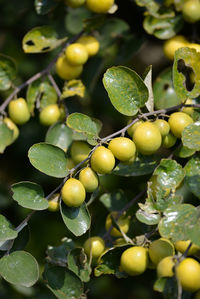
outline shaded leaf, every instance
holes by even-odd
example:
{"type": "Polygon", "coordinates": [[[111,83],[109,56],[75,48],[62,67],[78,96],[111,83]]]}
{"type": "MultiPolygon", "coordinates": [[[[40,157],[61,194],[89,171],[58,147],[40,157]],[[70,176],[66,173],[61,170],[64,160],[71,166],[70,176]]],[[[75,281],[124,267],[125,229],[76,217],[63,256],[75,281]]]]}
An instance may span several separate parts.
{"type": "Polygon", "coordinates": [[[111,193],[104,193],[99,199],[106,208],[110,211],[119,211],[126,205],[128,201],[126,196],[125,195],[123,190],[117,190],[111,193]]]}
{"type": "Polygon", "coordinates": [[[161,216],[156,209],[154,209],[152,205],[147,201],[145,204],[139,203],[139,205],[140,209],[136,212],[136,217],[139,221],[148,225],[153,225],[158,224],[161,218],[161,216]]]}
{"type": "Polygon", "coordinates": [[[186,184],[189,189],[194,195],[200,199],[200,157],[198,156],[193,156],[188,162],[185,167],[186,177],[185,175],[185,180],[186,184]]]}
{"type": "Polygon", "coordinates": [[[68,32],[74,35],[77,34],[82,31],[84,25],[84,21],[92,16],[92,13],[86,7],[82,6],[83,7],[75,8],[70,8],[70,11],[69,9],[65,19],[65,26],[68,32]]]}
{"type": "Polygon", "coordinates": [[[16,238],[18,234],[16,230],[14,230],[14,229],[9,221],[2,215],[0,215],[0,247],[5,241],[10,240],[11,240],[16,238]]]}
{"type": "Polygon", "coordinates": [[[2,121],[0,119],[0,153],[3,153],[6,147],[12,143],[13,141],[13,131],[8,128],[6,124],[2,121]]]}
{"type": "Polygon", "coordinates": [[[49,259],[59,263],[67,263],[67,256],[70,250],[72,250],[75,246],[74,241],[73,243],[72,239],[66,238],[64,238],[60,241],[62,241],[61,245],[56,247],[54,246],[48,246],[47,252],[47,259],[49,259]]]}
{"type": "Polygon", "coordinates": [[[196,150],[188,148],[188,147],[181,145],[181,147],[178,147],[176,151],[175,150],[175,155],[181,158],[186,158],[192,156],[196,151],[196,150]]]}
{"type": "Polygon", "coordinates": [[[72,142],[72,135],[73,133],[71,129],[67,127],[64,123],[56,123],[48,129],[45,139],[45,142],[52,144],[66,151],[72,142]]]}
{"type": "Polygon", "coordinates": [[[64,84],[64,85],[62,93],[61,98],[65,98],[72,97],[76,95],[82,98],[84,97],[85,93],[85,86],[82,82],[81,80],[77,80],[73,79],[75,80],[66,81],[64,84]]]}
{"type": "Polygon", "coordinates": [[[149,112],[153,112],[154,110],[154,98],[152,86],[152,66],[150,66],[146,69],[146,73],[144,77],[144,82],[146,86],[148,89],[149,95],[148,100],[145,105],[146,105],[147,108],[149,112]]]}
{"type": "Polygon", "coordinates": [[[67,257],[68,268],[72,271],[84,282],[88,282],[90,279],[90,275],[92,270],[88,262],[86,254],[84,252],[83,248],[73,248],[69,253],[67,257]]]}
{"type": "Polygon", "coordinates": [[[58,5],[58,1],[54,0],[35,0],[35,4],[34,2],[36,12],[40,15],[44,15],[50,12],[58,5]]]}
{"type": "Polygon", "coordinates": [[[15,79],[16,75],[16,66],[14,62],[10,57],[0,54],[0,90],[8,90],[12,85],[12,81],[15,79]]]}
{"type": "Polygon", "coordinates": [[[196,150],[199,151],[200,149],[200,122],[196,122],[196,123],[191,124],[186,127],[185,128],[182,133],[182,141],[184,146],[192,150],[196,150]]]}
{"type": "Polygon", "coordinates": [[[153,286],[153,290],[159,292],[163,293],[165,286],[167,278],[165,277],[160,277],[162,278],[158,278],[155,282],[153,286]]]}

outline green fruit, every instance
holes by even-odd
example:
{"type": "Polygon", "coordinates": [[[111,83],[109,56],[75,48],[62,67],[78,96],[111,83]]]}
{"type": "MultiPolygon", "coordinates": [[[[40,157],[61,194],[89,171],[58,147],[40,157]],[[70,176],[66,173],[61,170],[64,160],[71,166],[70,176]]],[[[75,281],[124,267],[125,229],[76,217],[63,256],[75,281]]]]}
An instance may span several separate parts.
{"type": "Polygon", "coordinates": [[[200,1],[198,0],[186,0],[183,5],[182,10],[183,17],[187,22],[194,23],[200,20],[200,1]]]}
{"type": "Polygon", "coordinates": [[[68,206],[71,207],[79,207],[85,200],[86,194],[85,189],[83,185],[79,180],[72,178],[71,178],[67,180],[62,188],[61,193],[63,202],[68,206]]]}
{"type": "Polygon", "coordinates": [[[170,148],[174,146],[177,140],[177,139],[170,131],[169,134],[163,137],[162,142],[162,146],[165,148],[170,148]]]}
{"type": "Polygon", "coordinates": [[[169,240],[164,238],[160,238],[160,239],[154,241],[150,244],[149,249],[149,253],[150,259],[151,259],[153,263],[157,265],[162,259],[168,256],[173,256],[175,252],[174,247],[174,246],[169,240]]]}
{"type": "Polygon", "coordinates": [[[159,130],[162,137],[163,137],[169,134],[170,128],[170,127],[167,121],[160,119],[158,119],[152,123],[155,125],[156,125],[156,126],[159,130]]]}
{"type": "Polygon", "coordinates": [[[15,100],[13,100],[11,101],[8,106],[8,112],[10,117],[13,122],[19,125],[22,125],[26,123],[30,118],[30,113],[28,109],[27,103],[24,98],[19,98],[15,100]]]}
{"type": "Polygon", "coordinates": [[[41,124],[46,126],[50,126],[57,122],[60,118],[61,112],[60,114],[60,110],[57,104],[52,104],[47,106],[42,109],[39,116],[40,122],[41,124]]]}
{"type": "Polygon", "coordinates": [[[111,172],[115,165],[115,160],[114,156],[111,151],[103,146],[99,146],[93,153],[91,157],[91,166],[93,170],[100,174],[105,174],[111,172]]]}
{"type": "Polygon", "coordinates": [[[91,150],[91,148],[86,142],[82,141],[74,141],[72,144],[70,152],[72,160],[73,160],[75,164],[78,164],[87,158],[91,150]]]}
{"type": "Polygon", "coordinates": [[[83,185],[87,193],[88,192],[94,192],[97,188],[99,183],[97,174],[89,167],[85,167],[79,174],[79,180],[83,185]]]}

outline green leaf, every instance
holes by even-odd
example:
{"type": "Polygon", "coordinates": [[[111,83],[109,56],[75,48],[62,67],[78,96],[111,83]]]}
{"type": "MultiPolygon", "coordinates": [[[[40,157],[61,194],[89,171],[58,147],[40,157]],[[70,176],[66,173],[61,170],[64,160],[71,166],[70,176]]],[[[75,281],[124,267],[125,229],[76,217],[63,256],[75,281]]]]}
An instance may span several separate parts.
{"type": "Polygon", "coordinates": [[[145,72],[144,81],[145,84],[148,89],[149,95],[148,100],[145,105],[146,105],[147,108],[149,112],[153,112],[154,110],[154,98],[152,86],[152,66],[149,66],[146,70],[145,72]]]}
{"type": "Polygon", "coordinates": [[[6,147],[12,143],[13,141],[13,131],[9,129],[5,123],[0,120],[0,153],[3,153],[6,147]]]}
{"type": "Polygon", "coordinates": [[[163,293],[165,286],[167,278],[165,277],[160,277],[162,278],[158,278],[155,282],[153,286],[153,290],[159,292],[163,293]]]}
{"type": "Polygon", "coordinates": [[[44,273],[45,280],[47,284],[47,285],[57,298],[62,299],[79,299],[83,293],[83,285],[80,279],[71,271],[63,267],[53,266],[47,268],[44,273]]]}
{"type": "Polygon", "coordinates": [[[58,1],[54,0],[35,0],[34,6],[35,4],[35,9],[38,15],[44,15],[50,12],[58,5],[58,1]]]}
{"type": "Polygon", "coordinates": [[[10,252],[18,251],[23,250],[26,246],[29,240],[29,236],[30,234],[28,225],[26,225],[18,234],[17,238],[13,240],[12,249],[11,247],[10,252]]]}
{"type": "Polygon", "coordinates": [[[139,221],[148,225],[153,225],[158,224],[161,218],[161,216],[159,212],[155,209],[154,208],[152,204],[147,200],[145,204],[139,203],[139,205],[140,209],[136,212],[136,217],[139,221]]]}
{"type": "Polygon", "coordinates": [[[30,287],[36,283],[39,277],[39,268],[37,262],[33,256],[27,252],[23,251],[16,251],[0,259],[0,273],[3,278],[10,283],[27,287],[30,287]]]}
{"type": "Polygon", "coordinates": [[[52,27],[48,26],[43,26],[39,27],[36,27],[29,31],[24,37],[22,42],[22,46],[25,53],[41,53],[48,52],[56,48],[62,44],[67,40],[67,38],[59,39],[57,34],[55,30],[52,27]]]}
{"type": "MultiPolygon", "coordinates": [[[[176,151],[175,150],[175,155],[181,158],[186,158],[192,156],[196,151],[185,146],[181,145],[181,147],[178,147],[176,151]]],[[[183,138],[183,135],[182,136],[183,138]]]]}
{"type": "Polygon", "coordinates": [[[76,236],[80,236],[82,235],[89,229],[91,224],[91,220],[90,215],[85,203],[83,203],[80,207],[76,208],[67,207],[62,201],[60,209],[62,217],[65,224],[70,231],[76,236]]]}
{"type": "Polygon", "coordinates": [[[186,174],[185,179],[186,184],[189,189],[196,197],[200,199],[200,159],[199,155],[191,158],[188,162],[185,167],[185,170],[186,174]]]}
{"type": "Polygon", "coordinates": [[[184,129],[182,133],[182,139],[183,145],[192,150],[196,150],[199,151],[200,149],[200,122],[196,122],[196,123],[191,124],[184,129]]]}
{"type": "Polygon", "coordinates": [[[199,246],[200,246],[200,224],[199,209],[194,207],[193,205],[187,204],[179,204],[169,208],[164,211],[164,216],[161,220],[158,227],[160,235],[165,238],[172,240],[174,242],[181,240],[189,240],[199,246]]]}
{"type": "Polygon", "coordinates": [[[87,8],[82,6],[83,7],[75,8],[70,8],[70,11],[69,9],[65,19],[65,26],[67,31],[72,34],[75,35],[82,31],[84,24],[84,20],[90,18],[92,14],[87,8]]]}
{"type": "Polygon", "coordinates": [[[182,99],[182,101],[186,100],[188,98],[195,98],[199,96],[200,94],[200,70],[199,72],[200,66],[200,53],[195,50],[190,48],[185,47],[179,49],[175,52],[173,68],[173,82],[175,90],[178,96],[178,97],[182,99]],[[186,81],[188,81],[183,73],[185,72],[185,67],[189,68],[189,70],[192,70],[195,76],[194,77],[195,82],[194,87],[191,89],[187,89],[186,81]]]}
{"type": "Polygon", "coordinates": [[[42,190],[41,186],[35,183],[29,182],[27,182],[23,181],[25,182],[21,182],[11,185],[11,189],[13,193],[13,199],[17,201],[19,205],[20,205],[26,208],[36,210],[43,210],[48,208],[48,201],[45,199],[43,190],[42,190]]]}
{"type": "Polygon", "coordinates": [[[126,67],[121,66],[117,67],[113,67],[107,70],[104,75],[103,82],[105,88],[114,107],[121,113],[128,116],[133,116],[138,112],[139,108],[143,107],[145,103],[148,99],[148,90],[142,79],[141,79],[137,73],[126,67]]]}
{"type": "Polygon", "coordinates": [[[81,80],[77,80],[73,79],[75,80],[66,81],[64,84],[64,85],[61,97],[61,98],[65,99],[64,98],[72,97],[76,95],[82,98],[84,97],[85,93],[85,86],[82,82],[81,80]]]}
{"type": "Polygon", "coordinates": [[[84,252],[83,248],[73,248],[69,253],[67,257],[67,260],[68,268],[76,274],[83,282],[87,282],[90,280],[91,268],[88,262],[86,254],[84,252]]]}
{"type": "Polygon", "coordinates": [[[32,113],[33,113],[36,101],[39,100],[40,96],[40,80],[37,80],[35,81],[29,85],[27,90],[26,97],[28,108],[31,114],[32,113]]]}
{"type": "Polygon", "coordinates": [[[65,154],[65,152],[58,147],[47,143],[37,143],[39,144],[35,144],[29,149],[28,154],[29,159],[31,164],[38,170],[50,176],[61,178],[66,177],[68,173],[67,166],[67,160],[65,154]]]}
{"type": "Polygon", "coordinates": [[[51,126],[47,132],[45,139],[45,142],[52,144],[66,151],[72,142],[72,134],[73,134],[71,129],[67,127],[64,123],[57,123],[52,126],[51,126]]]}
{"type": "Polygon", "coordinates": [[[0,215],[0,247],[5,241],[10,240],[11,240],[16,238],[18,234],[16,230],[14,230],[14,229],[9,221],[2,215],[0,215]]]}
{"type": "Polygon", "coordinates": [[[64,238],[60,241],[62,241],[61,245],[56,247],[54,246],[48,246],[47,253],[47,260],[52,260],[55,262],[66,263],[67,265],[67,256],[70,250],[72,250],[75,246],[74,241],[73,243],[72,239],[66,238],[64,238]]]}
{"type": "Polygon", "coordinates": [[[2,90],[4,91],[9,89],[12,85],[12,81],[15,79],[16,75],[16,66],[14,62],[10,57],[0,54],[0,90],[2,90]]]}
{"type": "Polygon", "coordinates": [[[102,195],[101,195],[99,199],[102,204],[110,211],[120,211],[128,202],[127,198],[125,195],[123,190],[117,190],[111,193],[105,193],[102,195]]]}

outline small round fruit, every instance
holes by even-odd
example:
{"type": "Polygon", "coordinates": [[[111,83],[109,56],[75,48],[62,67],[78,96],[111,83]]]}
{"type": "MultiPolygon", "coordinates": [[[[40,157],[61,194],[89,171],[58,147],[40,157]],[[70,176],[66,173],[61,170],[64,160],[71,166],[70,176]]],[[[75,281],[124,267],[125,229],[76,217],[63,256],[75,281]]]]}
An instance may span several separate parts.
{"type": "Polygon", "coordinates": [[[91,166],[93,170],[100,174],[105,174],[111,172],[115,165],[115,159],[113,153],[108,149],[103,146],[99,146],[93,153],[91,157],[91,166]]]}
{"type": "Polygon", "coordinates": [[[3,119],[3,121],[7,126],[9,129],[13,131],[13,141],[17,139],[19,135],[19,130],[17,126],[15,124],[10,118],[7,117],[3,119]]]}
{"type": "Polygon", "coordinates": [[[60,116],[60,110],[57,104],[52,104],[47,106],[42,109],[39,116],[40,122],[41,124],[46,126],[50,126],[57,122],[59,120],[60,116]]]}
{"type": "Polygon", "coordinates": [[[145,248],[138,246],[133,246],[135,247],[131,247],[125,250],[121,256],[121,260],[120,263],[122,270],[132,276],[136,276],[141,274],[147,269],[148,263],[148,250],[145,248]]]}
{"type": "Polygon", "coordinates": [[[169,240],[164,238],[160,238],[160,239],[154,241],[150,244],[149,249],[149,253],[150,259],[151,259],[153,263],[157,265],[162,259],[168,256],[173,256],[175,252],[174,247],[174,246],[169,240]]]}
{"type": "Polygon", "coordinates": [[[92,255],[93,258],[97,258],[102,254],[105,249],[105,245],[104,240],[100,237],[92,237],[88,239],[87,239],[84,244],[84,250],[87,255],[88,256],[92,255]]]}
{"type": "Polygon", "coordinates": [[[79,180],[83,185],[87,193],[88,192],[94,192],[97,188],[99,183],[97,174],[89,167],[85,167],[79,174],[79,180]]]}
{"type": "MultiPolygon", "coordinates": [[[[129,222],[130,224],[129,218],[123,215],[117,220],[117,223],[121,230],[126,234],[128,232],[129,228],[129,222]]],[[[110,214],[109,213],[106,219],[105,226],[105,227],[107,231],[109,230],[112,225],[112,218],[113,217],[115,219],[118,213],[117,212],[113,212],[110,214]],[[112,214],[112,216],[111,218],[111,214],[112,214]]],[[[117,229],[118,228],[113,227],[110,233],[111,236],[118,237],[122,236],[121,232],[117,229]]]]}
{"type": "Polygon", "coordinates": [[[158,120],[154,121],[154,125],[156,125],[156,126],[159,130],[162,137],[166,136],[166,134],[167,136],[170,130],[170,127],[167,121],[166,121],[162,119],[156,119],[158,120]]]}
{"type": "Polygon", "coordinates": [[[187,22],[194,23],[200,20],[200,1],[198,0],[188,0],[183,3],[182,11],[183,17],[187,22]]]}
{"type": "MultiPolygon", "coordinates": [[[[127,129],[127,131],[130,137],[132,138],[136,128],[141,124],[144,122],[141,120],[138,121],[132,125],[127,129]]],[[[131,119],[128,124],[133,121],[131,119]]]]}
{"type": "Polygon", "coordinates": [[[86,4],[89,10],[90,10],[96,13],[107,13],[114,3],[114,0],[86,0],[86,4]]]}
{"type": "Polygon", "coordinates": [[[86,142],[82,141],[74,141],[72,144],[70,152],[72,160],[73,160],[75,164],[78,164],[87,158],[91,150],[91,148],[86,142]]]}
{"type": "Polygon", "coordinates": [[[170,148],[174,146],[177,140],[177,139],[170,131],[169,134],[164,137],[163,136],[162,142],[162,146],[165,148],[170,148]]]}
{"type": "Polygon", "coordinates": [[[178,36],[173,37],[165,42],[163,48],[164,53],[167,58],[171,60],[175,59],[174,58],[175,51],[183,47],[187,47],[189,43],[185,38],[185,37],[181,35],[176,35],[178,36]]]}
{"type": "Polygon", "coordinates": [[[181,138],[184,128],[188,126],[188,125],[193,123],[193,119],[187,114],[182,112],[176,112],[172,114],[171,114],[168,123],[169,121],[170,128],[172,132],[177,138],[181,138]]]}
{"type": "Polygon", "coordinates": [[[27,122],[30,118],[30,113],[28,109],[27,103],[24,98],[19,98],[15,100],[13,100],[11,101],[8,106],[8,112],[10,117],[13,122],[19,125],[22,125],[27,122]]]}
{"type": "MultiPolygon", "coordinates": [[[[182,108],[182,112],[183,112],[191,116],[193,114],[194,110],[194,108],[192,107],[184,107],[182,108]]],[[[193,103],[192,99],[187,99],[185,103],[186,104],[193,104],[193,103]]]]}
{"type": "Polygon", "coordinates": [[[176,275],[184,291],[194,292],[197,291],[200,287],[200,264],[195,260],[191,258],[185,258],[184,260],[180,262],[180,263],[176,268],[176,275]]]}
{"type": "Polygon", "coordinates": [[[136,150],[136,148],[134,142],[128,138],[124,137],[117,137],[110,141],[108,148],[109,149],[110,149],[114,156],[121,161],[126,161],[130,159],[135,156],[136,150]]]}
{"type": "Polygon", "coordinates": [[[194,49],[198,52],[200,52],[200,44],[195,43],[191,43],[187,46],[190,48],[193,48],[194,49]]]}
{"type": "Polygon", "coordinates": [[[59,198],[60,194],[56,193],[57,194],[54,194],[48,202],[49,205],[48,210],[52,212],[55,212],[59,210],[59,198]]]}
{"type": "Polygon", "coordinates": [[[85,0],[65,0],[65,4],[70,7],[75,8],[77,8],[81,6],[85,3],[85,0]]]}
{"type": "Polygon", "coordinates": [[[99,42],[95,37],[91,36],[87,35],[89,36],[83,36],[79,38],[77,42],[85,46],[88,53],[89,58],[91,56],[97,55],[96,54],[98,53],[100,46],[99,42]]]}
{"type": "Polygon", "coordinates": [[[133,140],[135,144],[137,149],[141,154],[146,155],[150,155],[154,153],[160,148],[162,140],[160,132],[158,128],[152,123],[147,121],[141,124],[136,128],[134,133],[133,136],[133,140]]]}
{"type": "Polygon", "coordinates": [[[65,53],[67,60],[70,64],[77,66],[82,65],[88,60],[88,54],[87,50],[85,46],[79,43],[73,43],[66,48],[65,53]]]}
{"type": "Polygon", "coordinates": [[[56,71],[60,78],[64,80],[70,80],[78,78],[81,74],[83,70],[83,66],[81,65],[72,65],[70,64],[65,56],[61,56],[57,59],[56,64],[56,71]]]}
{"type": "MultiPolygon", "coordinates": [[[[174,244],[177,251],[182,252],[180,253],[184,253],[188,247],[190,243],[190,240],[186,240],[188,241],[178,241],[174,243],[176,244],[174,244]]],[[[187,256],[193,255],[199,251],[200,249],[200,247],[194,244],[193,243],[189,250],[187,255],[189,255],[187,256]]]]}
{"type": "Polygon", "coordinates": [[[173,268],[175,265],[175,261],[173,260],[173,256],[168,256],[164,258],[158,263],[157,268],[157,274],[158,278],[165,277],[172,277],[174,275],[173,268]]]}
{"type": "Polygon", "coordinates": [[[62,188],[61,193],[63,202],[68,206],[71,207],[78,207],[84,202],[86,195],[85,189],[83,185],[79,180],[72,178],[71,178],[67,180],[62,188]]]}

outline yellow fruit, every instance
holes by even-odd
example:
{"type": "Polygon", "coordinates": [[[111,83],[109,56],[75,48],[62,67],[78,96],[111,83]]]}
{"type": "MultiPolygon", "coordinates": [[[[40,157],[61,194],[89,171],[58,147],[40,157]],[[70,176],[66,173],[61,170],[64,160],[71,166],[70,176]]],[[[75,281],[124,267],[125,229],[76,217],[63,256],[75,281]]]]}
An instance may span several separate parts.
{"type": "Polygon", "coordinates": [[[100,45],[98,40],[95,37],[91,36],[87,35],[89,36],[83,36],[79,38],[77,42],[85,46],[88,53],[89,58],[91,56],[97,55],[96,54],[98,53],[100,45]]]}
{"type": "Polygon", "coordinates": [[[75,8],[77,8],[81,6],[85,3],[85,0],[65,0],[65,4],[70,7],[75,8]]]}
{"type": "Polygon", "coordinates": [[[74,141],[72,144],[70,152],[72,160],[73,160],[75,164],[78,164],[87,158],[91,150],[91,148],[86,142],[82,141],[74,141]]]}
{"type": "Polygon", "coordinates": [[[103,239],[100,237],[92,237],[88,239],[87,239],[84,244],[84,250],[87,255],[88,256],[92,255],[92,257],[97,258],[102,254],[105,248],[105,244],[103,239]]]}
{"type": "Polygon", "coordinates": [[[48,202],[49,205],[48,210],[50,211],[55,212],[59,210],[59,198],[60,194],[56,193],[57,194],[54,194],[48,202]]]}
{"type": "Polygon", "coordinates": [[[7,117],[3,119],[4,123],[6,124],[9,129],[13,131],[13,141],[17,139],[19,135],[19,130],[17,126],[15,124],[10,118],[7,117]]]}
{"type": "Polygon", "coordinates": [[[42,109],[39,116],[40,122],[41,124],[46,126],[50,126],[57,122],[59,120],[60,116],[60,110],[57,104],[52,104],[47,106],[42,109]]]}
{"type": "Polygon", "coordinates": [[[166,121],[162,119],[157,119],[153,124],[158,128],[162,137],[163,137],[169,134],[170,128],[170,127],[167,121],[166,121]]]}
{"type": "Polygon", "coordinates": [[[165,42],[163,48],[165,56],[169,59],[172,60],[174,59],[174,55],[176,50],[183,47],[187,47],[189,43],[185,38],[185,37],[181,35],[176,35],[178,36],[173,37],[165,42]]]}
{"type": "Polygon", "coordinates": [[[100,174],[105,174],[111,172],[115,165],[115,160],[114,156],[111,151],[103,146],[99,146],[93,153],[91,157],[91,166],[93,170],[100,174]]]}
{"type": "MultiPolygon", "coordinates": [[[[130,224],[129,218],[123,215],[117,220],[117,223],[121,230],[126,234],[128,232],[129,228],[129,222],[130,224]]],[[[111,215],[112,213],[112,217],[115,219],[118,213],[116,212],[112,212],[110,215],[109,213],[106,219],[105,226],[107,232],[112,225],[112,220],[111,215]]],[[[110,233],[111,236],[118,237],[122,236],[121,232],[117,229],[118,228],[113,227],[110,233]]]]}
{"type": "Polygon", "coordinates": [[[65,53],[67,60],[70,64],[77,66],[82,65],[88,60],[88,54],[87,50],[85,46],[79,43],[73,43],[66,48],[65,53]]]}
{"type": "Polygon", "coordinates": [[[149,255],[152,262],[157,265],[162,259],[168,256],[173,256],[175,252],[174,247],[174,246],[169,240],[164,238],[160,238],[160,239],[154,241],[150,244],[149,249],[149,255]]]}
{"type": "MultiPolygon", "coordinates": [[[[141,124],[144,122],[141,120],[140,120],[138,121],[128,128],[127,131],[130,137],[132,138],[136,128],[141,124]]],[[[133,121],[131,120],[128,122],[128,124],[133,121]]]]}
{"type": "MultiPolygon", "coordinates": [[[[180,253],[184,253],[188,247],[190,243],[190,240],[186,240],[188,241],[178,241],[174,243],[176,244],[174,244],[177,251],[182,252],[180,253]]],[[[187,255],[190,256],[188,255],[193,255],[199,251],[200,249],[200,247],[194,244],[193,243],[189,250],[187,255]]]]}
{"type": "Polygon", "coordinates": [[[81,182],[79,180],[72,178],[71,178],[67,180],[62,188],[61,193],[63,202],[68,206],[71,207],[78,207],[84,202],[86,195],[85,189],[81,182]]]}
{"type": "Polygon", "coordinates": [[[135,246],[129,248],[123,252],[120,263],[122,270],[132,276],[136,276],[141,274],[147,269],[148,263],[148,250],[145,248],[139,246],[135,246]]]}
{"type": "MultiPolygon", "coordinates": [[[[194,108],[192,107],[183,107],[181,111],[189,115],[192,115],[194,111],[194,108]]],[[[193,104],[193,103],[192,99],[187,99],[185,103],[186,104],[193,104]]]]}
{"type": "Polygon", "coordinates": [[[61,78],[64,80],[70,80],[78,78],[81,74],[83,70],[83,66],[81,65],[72,65],[70,64],[65,56],[61,56],[57,59],[56,64],[56,71],[60,78],[61,78]]]}
{"type": "Polygon", "coordinates": [[[182,112],[176,112],[172,114],[171,114],[168,123],[169,121],[170,128],[172,132],[177,138],[181,138],[184,128],[188,126],[189,124],[193,123],[193,119],[187,114],[182,112]]]}
{"type": "Polygon", "coordinates": [[[187,22],[194,23],[200,20],[200,1],[198,0],[186,0],[183,5],[182,10],[183,17],[187,22]]]}
{"type": "Polygon", "coordinates": [[[161,135],[159,130],[153,123],[149,122],[145,122],[141,124],[135,129],[135,131],[133,135],[133,140],[135,143],[137,149],[141,154],[146,155],[150,155],[154,153],[160,148],[162,139],[161,140],[161,135]]]}
{"type": "Polygon", "coordinates": [[[172,277],[174,275],[173,268],[175,265],[175,261],[173,260],[173,256],[168,256],[164,258],[158,263],[157,268],[157,274],[158,278],[165,277],[172,277]]]}
{"type": "Polygon", "coordinates": [[[8,112],[10,117],[13,122],[19,125],[22,125],[27,122],[30,118],[30,113],[28,109],[27,103],[24,98],[19,98],[15,100],[13,100],[11,101],[8,106],[8,112]]]}
{"type": "Polygon", "coordinates": [[[80,181],[83,185],[87,193],[88,192],[94,192],[97,188],[99,183],[97,174],[89,167],[85,167],[79,174],[79,179],[80,181]]]}
{"type": "Polygon", "coordinates": [[[165,148],[170,148],[174,146],[177,140],[177,139],[170,131],[169,134],[163,137],[162,142],[162,146],[165,148]]]}
{"type": "Polygon", "coordinates": [[[107,13],[114,3],[114,0],[86,0],[86,4],[89,10],[90,10],[96,13],[107,13]]]}
{"type": "Polygon", "coordinates": [[[75,167],[75,163],[73,162],[72,158],[68,158],[67,161],[67,168],[70,169],[74,168],[75,167]]]}
{"type": "Polygon", "coordinates": [[[194,292],[200,289],[200,264],[195,260],[191,258],[185,258],[176,268],[176,275],[184,291],[194,292]]]}
{"type": "Polygon", "coordinates": [[[108,148],[109,149],[110,149],[114,156],[121,161],[125,161],[129,160],[133,157],[134,157],[136,152],[136,148],[134,142],[128,138],[124,137],[117,137],[110,141],[108,148]]]}
{"type": "Polygon", "coordinates": [[[191,43],[187,46],[190,48],[193,48],[194,49],[198,52],[200,52],[200,44],[195,43],[191,43]]]}

